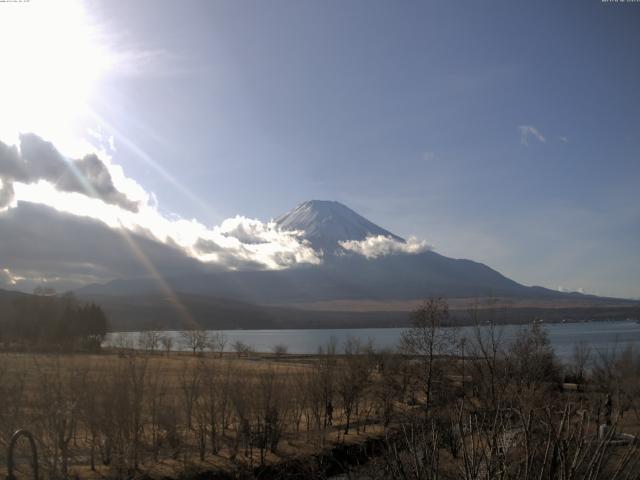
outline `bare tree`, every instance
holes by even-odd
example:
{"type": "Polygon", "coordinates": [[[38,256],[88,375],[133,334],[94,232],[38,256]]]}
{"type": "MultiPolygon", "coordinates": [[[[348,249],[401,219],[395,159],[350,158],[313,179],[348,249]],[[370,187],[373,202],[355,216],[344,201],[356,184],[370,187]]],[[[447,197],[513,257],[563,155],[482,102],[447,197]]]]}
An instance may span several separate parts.
{"type": "Polygon", "coordinates": [[[332,425],[333,419],[334,401],[337,365],[337,338],[331,337],[325,346],[318,347],[318,359],[315,365],[315,378],[313,384],[315,388],[313,390],[314,396],[314,400],[320,400],[313,402],[317,410],[314,409],[318,423],[318,427],[320,427],[320,419],[322,419],[322,426],[325,428],[332,425]]]}
{"type": "Polygon", "coordinates": [[[287,418],[287,404],[285,400],[286,393],[282,375],[278,375],[275,370],[271,368],[259,376],[255,391],[255,423],[257,430],[261,464],[264,464],[265,456],[266,451],[276,452],[287,418]]]}
{"type": "Polygon", "coordinates": [[[61,357],[55,357],[51,363],[41,364],[36,364],[36,370],[38,374],[37,385],[37,393],[35,406],[38,413],[37,423],[39,427],[42,444],[45,448],[52,477],[60,474],[65,478],[68,474],[68,467],[70,455],[70,444],[77,427],[80,414],[79,402],[71,393],[82,390],[81,386],[86,378],[87,370],[74,364],[71,368],[72,372],[67,372],[61,364],[61,357]]]}
{"type": "Polygon", "coordinates": [[[341,400],[345,418],[345,425],[344,432],[347,436],[351,423],[352,415],[358,412],[359,403],[365,389],[369,383],[370,373],[370,366],[366,352],[358,338],[354,337],[349,337],[346,342],[343,363],[339,371],[337,386],[337,392],[341,400]]]}
{"type": "MultiPolygon", "coordinates": [[[[300,431],[300,427],[303,416],[306,412],[308,414],[310,409],[309,394],[311,387],[308,383],[309,376],[298,372],[293,372],[289,377],[286,389],[290,393],[291,399],[291,419],[294,425],[296,433],[300,431]]],[[[309,422],[307,422],[308,428],[309,426],[309,422]]]]}
{"type": "Polygon", "coordinates": [[[225,348],[228,342],[228,338],[222,331],[217,331],[212,334],[210,338],[210,343],[211,349],[215,352],[217,352],[219,357],[222,358],[225,348]]]}
{"type": "Polygon", "coordinates": [[[204,420],[209,437],[211,448],[211,452],[214,454],[218,453],[221,418],[225,408],[222,404],[224,398],[223,387],[224,389],[223,380],[224,378],[218,370],[216,362],[210,361],[204,366],[203,373],[203,391],[202,400],[203,402],[202,409],[204,416],[204,420]]]}
{"type": "Polygon", "coordinates": [[[394,405],[402,396],[402,378],[403,360],[399,356],[388,350],[383,350],[378,353],[377,359],[378,363],[378,379],[374,386],[373,393],[383,420],[383,426],[388,427],[392,420],[394,412],[394,405]]]}
{"type": "Polygon", "coordinates": [[[202,354],[209,346],[209,339],[208,332],[202,329],[192,328],[180,332],[181,339],[184,347],[192,351],[193,355],[202,354]]]}
{"type": "Polygon", "coordinates": [[[197,449],[200,461],[204,461],[206,454],[206,450],[208,431],[210,416],[209,405],[203,391],[205,389],[201,386],[199,394],[195,399],[193,413],[194,422],[193,422],[192,427],[195,437],[197,449]]]}
{"type": "Polygon", "coordinates": [[[584,383],[587,371],[587,367],[590,361],[592,353],[592,349],[590,345],[584,342],[575,343],[571,362],[569,366],[569,374],[572,378],[571,380],[577,383],[584,383]]]}
{"type": "MultiPolygon", "coordinates": [[[[495,408],[500,404],[504,390],[507,386],[508,364],[505,360],[506,353],[505,349],[503,321],[506,310],[498,307],[496,302],[490,299],[486,305],[482,306],[484,316],[487,320],[481,324],[481,306],[476,304],[468,311],[473,324],[473,328],[468,351],[470,357],[469,368],[473,377],[474,390],[479,401],[487,405],[491,408],[495,408]]],[[[467,362],[464,354],[461,362],[467,362]]]]}
{"type": "Polygon", "coordinates": [[[232,349],[235,351],[238,356],[238,357],[243,356],[248,356],[251,350],[250,346],[244,342],[240,340],[236,340],[232,345],[232,349]]]}
{"type": "Polygon", "coordinates": [[[412,326],[402,333],[401,346],[404,352],[410,355],[415,356],[420,365],[416,373],[425,395],[425,409],[427,413],[433,400],[433,389],[434,379],[442,373],[439,369],[440,365],[437,362],[437,356],[451,353],[455,345],[456,333],[453,328],[446,328],[446,324],[449,318],[449,309],[447,301],[442,298],[434,298],[424,301],[420,307],[412,313],[412,326]]]}
{"type": "Polygon", "coordinates": [[[272,349],[271,349],[273,353],[278,359],[283,356],[287,354],[288,350],[288,349],[287,345],[280,343],[272,346],[272,349]]]}
{"type": "Polygon", "coordinates": [[[164,378],[163,371],[157,367],[153,367],[149,372],[146,389],[148,393],[146,404],[146,408],[148,420],[147,427],[150,446],[152,455],[155,462],[159,461],[160,446],[162,437],[161,436],[162,426],[161,428],[162,413],[168,409],[168,403],[167,399],[168,393],[168,388],[166,378],[164,378]]]}
{"type": "Polygon", "coordinates": [[[138,347],[152,354],[158,349],[160,345],[161,333],[155,330],[145,330],[140,333],[138,339],[138,347]]]}
{"type": "Polygon", "coordinates": [[[164,334],[160,339],[160,341],[162,345],[162,347],[168,357],[171,352],[173,345],[173,337],[167,334],[164,334]]]}
{"type": "Polygon", "coordinates": [[[6,443],[13,433],[24,424],[26,415],[28,411],[27,406],[27,394],[25,382],[27,376],[26,373],[32,365],[30,360],[29,365],[25,365],[26,359],[19,363],[13,363],[9,366],[6,356],[2,355],[0,358],[0,396],[3,400],[3,408],[0,408],[0,442],[6,443]]]}
{"type": "Polygon", "coordinates": [[[96,450],[98,446],[100,435],[100,423],[99,398],[103,395],[101,380],[94,375],[87,375],[84,380],[82,387],[78,393],[79,419],[83,426],[89,439],[89,461],[91,470],[95,472],[96,466],[96,450]]]}
{"type": "Polygon", "coordinates": [[[229,445],[232,460],[237,453],[241,444],[244,448],[244,455],[251,457],[254,439],[252,432],[251,415],[252,417],[252,402],[254,399],[250,392],[252,387],[248,378],[239,376],[234,376],[229,383],[229,392],[230,404],[232,405],[235,418],[233,424],[235,430],[232,441],[229,445]]]}
{"type": "Polygon", "coordinates": [[[121,356],[134,349],[134,343],[132,338],[130,334],[125,332],[114,333],[110,343],[116,348],[116,349],[121,356]]]}
{"type": "Polygon", "coordinates": [[[559,382],[559,369],[547,333],[540,324],[535,323],[530,326],[519,330],[509,348],[506,360],[509,365],[510,382],[516,387],[516,391],[522,400],[533,401],[532,395],[540,396],[544,393],[543,388],[551,382],[559,382]]]}
{"type": "Polygon", "coordinates": [[[189,363],[185,364],[179,378],[179,384],[182,395],[182,400],[185,416],[187,428],[191,429],[193,425],[193,414],[196,403],[201,394],[201,388],[203,372],[202,366],[200,362],[195,364],[189,363]]]}
{"type": "Polygon", "coordinates": [[[387,437],[385,454],[383,456],[383,468],[377,471],[376,479],[411,480],[437,480],[440,476],[440,457],[441,439],[434,422],[426,423],[411,423],[407,425],[402,425],[401,430],[397,435],[387,437]]]}

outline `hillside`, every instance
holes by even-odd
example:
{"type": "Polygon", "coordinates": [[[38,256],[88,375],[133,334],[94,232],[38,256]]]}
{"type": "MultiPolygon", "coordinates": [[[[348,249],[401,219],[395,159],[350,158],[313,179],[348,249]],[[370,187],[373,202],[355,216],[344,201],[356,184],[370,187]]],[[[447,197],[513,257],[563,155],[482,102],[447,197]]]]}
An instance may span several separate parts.
{"type": "MultiPolygon", "coordinates": [[[[381,236],[402,245],[406,240],[374,224],[342,204],[328,201],[308,201],[276,219],[281,228],[297,231],[323,254],[323,263],[317,266],[301,266],[280,270],[251,270],[208,273],[170,277],[165,279],[174,292],[232,299],[261,304],[275,304],[352,299],[383,300],[422,298],[426,296],[467,297],[501,296],[523,298],[562,298],[579,295],[562,293],[538,287],[526,287],[483,264],[465,259],[453,259],[429,250],[411,254],[394,252],[371,258],[342,248],[341,241],[364,241],[369,238],[381,236]]],[[[162,294],[161,286],[149,278],[124,278],[101,285],[91,285],[78,291],[83,295],[162,294]]]]}
{"type": "MultiPolygon", "coordinates": [[[[441,296],[463,304],[475,299],[499,297],[511,306],[512,322],[528,321],[539,316],[559,321],[565,318],[599,318],[632,316],[635,302],[555,291],[540,287],[528,287],[508,278],[486,265],[471,260],[450,258],[430,250],[403,254],[404,239],[376,225],[340,203],[328,201],[309,201],[276,218],[275,222],[283,229],[296,231],[322,254],[323,262],[316,266],[301,266],[279,270],[238,270],[167,277],[162,284],[150,278],[125,278],[81,288],[77,293],[81,298],[95,301],[105,308],[116,328],[127,329],[158,324],[164,327],[177,328],[186,321],[175,314],[166,286],[175,294],[197,323],[213,328],[309,328],[315,326],[388,326],[405,324],[412,306],[425,297],[441,296]],[[380,237],[400,248],[375,256],[368,256],[343,248],[343,241],[366,241],[372,237],[380,237]],[[333,306],[368,302],[379,307],[362,312],[357,309],[325,307],[333,302],[333,306]],[[402,309],[385,307],[395,302],[405,302],[402,309]]],[[[464,321],[466,306],[458,308],[457,319],[464,321]]]]}

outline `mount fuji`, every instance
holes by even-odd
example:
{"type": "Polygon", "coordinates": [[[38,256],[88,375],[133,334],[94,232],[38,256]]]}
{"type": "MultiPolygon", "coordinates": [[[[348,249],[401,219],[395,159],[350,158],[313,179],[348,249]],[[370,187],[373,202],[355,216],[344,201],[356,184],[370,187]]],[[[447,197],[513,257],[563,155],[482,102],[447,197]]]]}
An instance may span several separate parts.
{"type": "MultiPolygon", "coordinates": [[[[404,239],[374,224],[339,202],[314,200],[305,202],[274,220],[281,230],[296,230],[324,259],[320,265],[301,265],[283,270],[227,271],[165,278],[166,284],[198,321],[211,328],[255,328],[343,326],[386,326],[406,321],[408,311],[418,300],[431,296],[442,296],[459,303],[479,298],[498,297],[520,304],[525,319],[540,312],[530,306],[585,305],[590,307],[605,299],[573,293],[563,293],[540,287],[528,287],[508,278],[484,264],[465,259],[452,259],[428,249],[406,254],[401,249],[408,244],[404,239]],[[367,256],[347,248],[344,242],[368,242],[373,237],[400,247],[378,256],[367,256]],[[361,305],[374,305],[363,310],[361,305]]],[[[85,287],[75,292],[80,296],[101,303],[120,328],[131,328],[152,318],[168,326],[180,328],[180,319],[172,315],[171,300],[150,278],[115,280],[106,284],[96,284],[85,287]]]]}
{"type": "Polygon", "coordinates": [[[308,240],[315,250],[328,254],[338,252],[340,242],[351,241],[362,241],[370,237],[384,236],[400,242],[405,242],[404,239],[376,225],[341,203],[335,201],[311,200],[302,203],[292,210],[276,218],[275,223],[283,230],[293,230],[302,232],[304,238],[308,240]]]}

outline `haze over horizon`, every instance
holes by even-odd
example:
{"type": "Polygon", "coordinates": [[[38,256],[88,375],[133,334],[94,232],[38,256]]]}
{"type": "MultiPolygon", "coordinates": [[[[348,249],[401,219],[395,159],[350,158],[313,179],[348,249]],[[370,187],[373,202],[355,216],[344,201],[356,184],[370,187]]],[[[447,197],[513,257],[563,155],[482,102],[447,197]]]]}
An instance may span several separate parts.
{"type": "Polygon", "coordinates": [[[0,272],[0,288],[26,288],[43,281],[80,285],[144,271],[177,272],[209,268],[279,268],[322,261],[304,240],[276,229],[269,221],[309,199],[338,200],[391,233],[433,246],[442,255],[479,261],[524,284],[617,297],[640,298],[640,205],[638,201],[640,101],[637,91],[640,59],[634,47],[640,42],[638,5],[594,2],[532,3],[499,2],[484,6],[463,2],[408,3],[402,7],[380,2],[105,2],[31,0],[28,4],[0,4],[0,49],[7,74],[0,78],[0,272]],[[144,254],[124,258],[117,244],[144,254]],[[49,41],[34,40],[37,31],[49,41]]]}

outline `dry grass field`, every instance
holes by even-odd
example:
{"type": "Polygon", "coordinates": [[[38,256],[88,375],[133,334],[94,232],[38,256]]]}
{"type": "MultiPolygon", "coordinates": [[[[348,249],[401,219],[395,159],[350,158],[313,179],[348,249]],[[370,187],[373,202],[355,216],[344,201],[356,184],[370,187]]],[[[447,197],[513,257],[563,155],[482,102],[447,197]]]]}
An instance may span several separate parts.
{"type": "MultiPolygon", "coordinates": [[[[338,388],[333,365],[330,373],[332,386],[323,385],[318,356],[268,356],[239,358],[235,355],[208,354],[196,356],[184,353],[158,354],[112,352],[98,355],[78,354],[32,354],[8,353],[0,355],[0,377],[3,407],[0,417],[2,443],[6,445],[11,433],[19,428],[27,428],[38,437],[41,471],[47,476],[78,476],[85,478],[120,477],[143,471],[155,477],[176,476],[198,471],[237,471],[314,454],[333,444],[357,443],[383,432],[376,398],[370,394],[358,400],[357,411],[350,412],[350,426],[347,434],[344,411],[338,405],[327,408],[324,396],[338,393],[323,390],[338,388]]],[[[19,448],[20,472],[28,474],[26,443],[19,448]]],[[[377,381],[372,373],[367,382],[377,381]]],[[[2,464],[7,464],[3,453],[2,464]]]]}
{"type": "MultiPolygon", "coordinates": [[[[356,478],[385,479],[580,479],[633,479],[640,475],[640,356],[635,349],[596,355],[581,345],[568,365],[558,365],[544,331],[537,326],[522,330],[510,345],[501,344],[500,326],[478,329],[460,356],[460,345],[448,329],[438,328],[443,305],[435,303],[425,305],[403,338],[403,353],[382,352],[353,338],[339,349],[331,342],[315,355],[232,353],[173,353],[116,349],[97,354],[0,353],[0,452],[5,452],[11,434],[18,428],[27,428],[37,437],[42,478],[193,478],[204,474],[221,478],[324,478],[356,468],[356,478]]],[[[29,455],[23,441],[16,454],[20,479],[29,477],[29,455]]]]}

